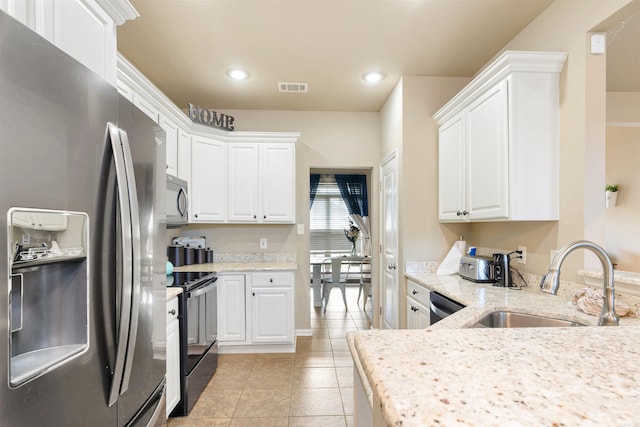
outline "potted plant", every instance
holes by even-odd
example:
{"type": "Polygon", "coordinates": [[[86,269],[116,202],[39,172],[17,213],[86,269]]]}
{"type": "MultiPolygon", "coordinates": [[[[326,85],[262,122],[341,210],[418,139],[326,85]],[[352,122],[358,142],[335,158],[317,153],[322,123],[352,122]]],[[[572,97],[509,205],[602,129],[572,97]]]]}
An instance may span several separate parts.
{"type": "Polygon", "coordinates": [[[616,206],[618,187],[617,183],[614,185],[606,185],[605,192],[605,200],[606,206],[607,208],[616,206]]]}

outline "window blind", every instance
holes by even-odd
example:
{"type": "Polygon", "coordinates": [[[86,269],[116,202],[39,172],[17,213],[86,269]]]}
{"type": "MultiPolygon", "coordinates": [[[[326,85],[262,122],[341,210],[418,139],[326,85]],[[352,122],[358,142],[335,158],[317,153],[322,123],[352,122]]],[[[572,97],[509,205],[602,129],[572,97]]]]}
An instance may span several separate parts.
{"type": "Polygon", "coordinates": [[[310,251],[318,253],[331,253],[350,252],[352,245],[346,238],[343,231],[349,226],[349,214],[336,183],[319,182],[313,205],[310,211],[310,251]]]}

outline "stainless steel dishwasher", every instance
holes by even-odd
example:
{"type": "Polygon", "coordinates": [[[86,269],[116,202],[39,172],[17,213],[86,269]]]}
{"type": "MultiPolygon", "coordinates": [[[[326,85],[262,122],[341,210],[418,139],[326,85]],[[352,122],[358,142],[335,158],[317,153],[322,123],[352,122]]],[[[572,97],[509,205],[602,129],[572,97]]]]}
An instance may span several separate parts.
{"type": "Polygon", "coordinates": [[[450,315],[464,308],[465,306],[443,295],[433,291],[430,291],[430,326],[450,315]]]}

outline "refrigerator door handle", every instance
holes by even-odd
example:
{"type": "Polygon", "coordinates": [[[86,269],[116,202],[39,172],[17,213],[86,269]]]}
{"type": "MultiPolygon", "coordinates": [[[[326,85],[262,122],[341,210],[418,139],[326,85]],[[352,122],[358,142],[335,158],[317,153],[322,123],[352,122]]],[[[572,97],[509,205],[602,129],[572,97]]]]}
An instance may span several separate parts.
{"type": "Polygon", "coordinates": [[[126,173],[131,223],[130,222],[131,241],[130,239],[133,259],[132,267],[131,296],[131,318],[129,328],[128,340],[125,365],[120,394],[127,392],[130,379],[137,337],[140,300],[141,278],[141,260],[140,229],[139,208],[133,162],[127,132],[121,128],[119,131],[123,154],[126,173]]]}
{"type": "Polygon", "coordinates": [[[113,373],[113,379],[109,395],[108,405],[112,406],[118,399],[120,392],[125,364],[125,359],[127,352],[127,341],[129,334],[131,316],[132,286],[131,288],[133,271],[131,255],[132,239],[129,194],[126,184],[127,182],[125,162],[119,130],[114,124],[108,122],[108,135],[112,149],[115,167],[120,211],[122,251],[122,299],[120,307],[120,315],[119,328],[117,334],[116,358],[113,373]]]}

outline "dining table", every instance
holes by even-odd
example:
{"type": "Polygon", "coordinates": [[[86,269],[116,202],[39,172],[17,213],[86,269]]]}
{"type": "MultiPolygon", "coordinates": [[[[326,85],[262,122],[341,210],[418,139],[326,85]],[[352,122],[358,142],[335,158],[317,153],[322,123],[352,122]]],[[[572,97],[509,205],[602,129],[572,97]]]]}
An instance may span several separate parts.
{"type": "Polygon", "coordinates": [[[348,265],[347,273],[348,275],[352,265],[360,265],[359,275],[362,270],[362,264],[371,264],[371,257],[368,256],[338,255],[331,256],[310,254],[310,264],[312,268],[311,283],[313,291],[313,297],[314,307],[322,307],[322,267],[324,262],[327,261],[330,267],[330,259],[333,258],[338,257],[342,259],[344,264],[348,265]]]}

